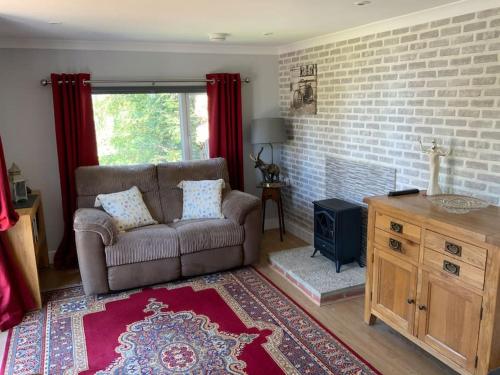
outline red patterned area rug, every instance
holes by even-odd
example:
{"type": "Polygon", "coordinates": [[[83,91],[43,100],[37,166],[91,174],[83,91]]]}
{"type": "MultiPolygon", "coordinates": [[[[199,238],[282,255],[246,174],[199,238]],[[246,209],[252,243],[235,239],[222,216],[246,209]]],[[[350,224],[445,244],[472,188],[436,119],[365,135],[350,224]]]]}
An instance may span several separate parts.
{"type": "Polygon", "coordinates": [[[215,274],[156,286],[149,288],[96,297],[85,297],[81,286],[54,291],[46,295],[47,303],[41,311],[30,313],[21,324],[10,331],[2,367],[4,373],[10,375],[35,374],[235,374],[339,374],[346,375],[379,374],[375,369],[316,321],[290,299],[251,267],[238,270],[215,274]]]}

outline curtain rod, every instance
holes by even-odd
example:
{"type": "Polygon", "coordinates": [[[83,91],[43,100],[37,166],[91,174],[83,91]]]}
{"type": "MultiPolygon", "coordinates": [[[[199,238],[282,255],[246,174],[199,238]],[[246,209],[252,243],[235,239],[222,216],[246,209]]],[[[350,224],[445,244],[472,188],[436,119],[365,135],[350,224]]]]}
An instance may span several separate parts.
{"type": "MultiPolygon", "coordinates": [[[[86,84],[117,84],[121,83],[140,84],[149,84],[154,87],[156,84],[179,83],[215,83],[215,79],[175,79],[173,80],[84,80],[83,83],[86,84]]],[[[53,81],[46,79],[42,79],[39,83],[43,86],[51,85],[53,81]]],[[[241,80],[242,83],[250,83],[250,79],[247,77],[241,80]]],[[[58,81],[58,84],[62,83],[62,81],[58,81]]]]}

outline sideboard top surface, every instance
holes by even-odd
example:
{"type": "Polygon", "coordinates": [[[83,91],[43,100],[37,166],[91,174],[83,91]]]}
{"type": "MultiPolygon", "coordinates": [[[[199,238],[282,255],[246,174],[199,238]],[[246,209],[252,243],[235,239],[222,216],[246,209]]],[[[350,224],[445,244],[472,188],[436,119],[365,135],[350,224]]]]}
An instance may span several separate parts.
{"type": "Polygon", "coordinates": [[[487,243],[500,248],[500,207],[492,205],[485,208],[473,210],[464,214],[457,214],[448,212],[445,209],[434,204],[421,193],[417,195],[409,195],[392,197],[384,196],[365,197],[364,202],[370,205],[384,209],[395,210],[402,214],[412,218],[430,226],[444,226],[454,229],[465,236],[473,238],[478,241],[487,243]]]}

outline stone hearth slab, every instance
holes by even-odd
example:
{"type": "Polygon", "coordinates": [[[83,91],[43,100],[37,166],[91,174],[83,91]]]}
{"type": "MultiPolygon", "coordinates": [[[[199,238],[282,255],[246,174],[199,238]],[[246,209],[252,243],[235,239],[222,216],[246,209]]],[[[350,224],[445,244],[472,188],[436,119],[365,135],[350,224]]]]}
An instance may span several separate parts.
{"type": "Polygon", "coordinates": [[[365,268],[362,268],[355,262],[348,264],[342,266],[340,274],[335,272],[335,265],[332,261],[318,253],[312,259],[313,247],[311,246],[277,252],[269,253],[269,260],[273,268],[278,271],[318,305],[343,298],[359,295],[364,292],[365,274],[365,268]]]}

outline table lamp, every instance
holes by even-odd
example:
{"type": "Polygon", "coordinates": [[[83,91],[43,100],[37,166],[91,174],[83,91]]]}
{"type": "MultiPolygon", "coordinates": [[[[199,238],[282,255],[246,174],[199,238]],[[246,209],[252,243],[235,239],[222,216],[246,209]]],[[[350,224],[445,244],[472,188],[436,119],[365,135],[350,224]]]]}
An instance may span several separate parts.
{"type": "Polygon", "coordinates": [[[273,144],[280,143],[284,143],[287,139],[284,119],[280,118],[263,118],[259,119],[252,120],[251,133],[251,144],[268,144],[271,148],[272,159],[271,163],[274,163],[274,155],[273,144]]]}

